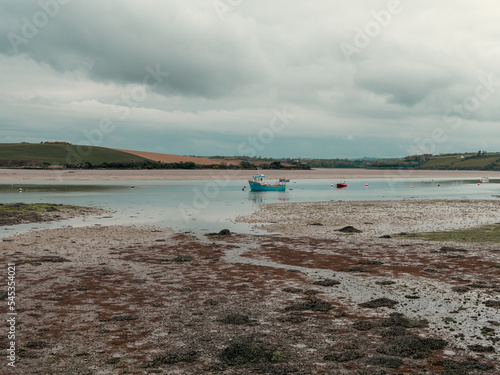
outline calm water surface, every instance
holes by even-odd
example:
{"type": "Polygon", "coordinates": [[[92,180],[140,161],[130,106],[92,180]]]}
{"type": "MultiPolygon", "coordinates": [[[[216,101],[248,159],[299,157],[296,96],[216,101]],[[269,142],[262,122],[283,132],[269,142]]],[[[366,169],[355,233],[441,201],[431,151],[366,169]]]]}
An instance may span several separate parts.
{"type": "Polygon", "coordinates": [[[478,185],[479,180],[393,179],[347,180],[348,187],[344,189],[332,188],[331,184],[341,181],[307,179],[291,181],[286,192],[250,192],[248,187],[242,192],[243,186],[249,182],[242,180],[222,181],[171,181],[61,182],[44,182],[28,183],[8,182],[0,184],[0,203],[56,203],[98,207],[113,211],[110,215],[98,217],[73,219],[63,222],[20,225],[12,227],[3,227],[0,237],[33,229],[51,228],[69,225],[78,226],[93,224],[107,225],[112,224],[157,225],[172,227],[177,230],[201,233],[216,231],[225,228],[238,232],[252,232],[248,225],[231,222],[236,216],[251,214],[260,204],[271,203],[330,201],[375,200],[431,199],[497,199],[500,194],[500,180],[492,180],[488,183],[478,185]],[[24,192],[18,193],[19,186],[24,188],[24,192]]]}

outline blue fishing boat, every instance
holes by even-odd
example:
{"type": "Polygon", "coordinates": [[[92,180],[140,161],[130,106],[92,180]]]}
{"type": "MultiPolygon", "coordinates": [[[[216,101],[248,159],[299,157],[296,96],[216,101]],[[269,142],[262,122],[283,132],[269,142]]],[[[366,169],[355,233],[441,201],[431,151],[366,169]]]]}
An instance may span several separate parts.
{"type": "Polygon", "coordinates": [[[290,180],[287,178],[280,178],[278,182],[271,184],[264,181],[266,175],[260,174],[261,175],[253,176],[253,180],[249,180],[249,184],[252,191],[286,191],[286,184],[290,180]]]}

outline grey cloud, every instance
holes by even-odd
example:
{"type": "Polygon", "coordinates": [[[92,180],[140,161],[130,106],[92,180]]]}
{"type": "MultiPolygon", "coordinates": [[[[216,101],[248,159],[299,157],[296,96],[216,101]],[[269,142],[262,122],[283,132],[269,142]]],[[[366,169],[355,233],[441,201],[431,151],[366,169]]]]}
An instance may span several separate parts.
{"type": "Polygon", "coordinates": [[[432,65],[426,65],[419,62],[406,61],[395,58],[387,58],[387,60],[371,60],[358,65],[358,71],[355,77],[355,81],[358,86],[380,95],[387,95],[389,102],[395,103],[407,106],[412,106],[425,100],[434,90],[441,89],[446,89],[457,78],[450,76],[448,72],[432,65]]]}
{"type": "MultiPolygon", "coordinates": [[[[62,7],[60,12],[26,44],[19,45],[21,52],[36,61],[47,64],[59,71],[78,70],[84,72],[93,80],[123,84],[134,83],[141,84],[147,74],[146,67],[159,65],[162,70],[170,73],[169,78],[158,87],[158,91],[166,95],[178,94],[209,97],[226,95],[245,86],[266,80],[266,61],[251,30],[244,30],[237,35],[211,13],[209,17],[204,18],[177,5],[172,1],[163,3],[161,7],[136,8],[129,2],[76,1],[62,7]]],[[[36,7],[15,7],[9,2],[7,7],[2,10],[2,19],[17,19],[19,23],[15,29],[10,21],[1,28],[1,35],[13,30],[21,36],[22,17],[29,17],[37,11],[36,7]]],[[[4,38],[0,51],[6,54],[12,53],[12,47],[4,38]]]]}
{"type": "MultiPolygon", "coordinates": [[[[104,116],[112,116],[110,105],[133,85],[142,83],[149,65],[169,74],[116,132],[107,140],[112,147],[124,147],[118,144],[139,129],[144,139],[143,144],[161,142],[161,134],[168,134],[170,139],[190,137],[202,127],[212,135],[199,137],[225,142],[230,151],[241,135],[252,135],[268,122],[272,109],[290,105],[300,114],[285,136],[305,153],[313,154],[319,151],[314,145],[325,137],[333,137],[332,142],[341,142],[348,134],[353,136],[351,155],[371,149],[367,137],[387,138],[384,154],[391,144],[396,145],[390,152],[398,155],[417,137],[428,134],[437,126],[444,126],[443,113],[473,94],[480,75],[500,76],[500,55],[496,53],[499,7],[491,0],[479,4],[470,0],[447,3],[404,1],[404,10],[348,62],[339,49],[340,42],[353,43],[356,28],[364,28],[374,12],[387,8],[387,0],[361,0],[353,2],[336,2],[321,0],[315,2],[244,0],[220,20],[210,0],[146,0],[73,0],[59,8],[59,12],[26,44],[21,44],[19,55],[14,56],[7,34],[11,32],[19,33],[22,17],[30,19],[41,9],[38,1],[5,0],[0,2],[0,64],[8,74],[0,76],[0,125],[19,128],[19,133],[43,137],[43,133],[61,134],[78,141],[81,128],[91,128],[104,116]],[[304,135],[310,137],[306,143],[297,141],[304,135]]],[[[454,135],[452,148],[462,145],[494,136],[495,129],[483,122],[500,120],[500,110],[496,105],[500,92],[500,86],[464,123],[464,127],[454,135]],[[478,128],[474,137],[464,132],[469,124],[478,128]]],[[[199,152],[190,142],[184,142],[187,154],[199,152]]]]}

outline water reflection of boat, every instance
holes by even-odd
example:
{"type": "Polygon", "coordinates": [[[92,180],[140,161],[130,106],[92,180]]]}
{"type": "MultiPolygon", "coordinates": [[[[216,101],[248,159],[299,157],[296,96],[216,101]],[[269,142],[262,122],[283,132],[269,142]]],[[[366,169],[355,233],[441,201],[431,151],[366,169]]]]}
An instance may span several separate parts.
{"type": "Polygon", "coordinates": [[[290,180],[287,178],[280,178],[277,183],[268,183],[264,181],[265,175],[262,174],[254,176],[252,180],[249,180],[249,184],[252,191],[286,191],[286,184],[290,180]]]}
{"type": "Polygon", "coordinates": [[[260,204],[274,202],[279,202],[283,203],[289,201],[288,193],[286,191],[277,193],[273,192],[269,193],[265,191],[250,191],[248,197],[248,198],[252,203],[256,204],[260,204]]]}

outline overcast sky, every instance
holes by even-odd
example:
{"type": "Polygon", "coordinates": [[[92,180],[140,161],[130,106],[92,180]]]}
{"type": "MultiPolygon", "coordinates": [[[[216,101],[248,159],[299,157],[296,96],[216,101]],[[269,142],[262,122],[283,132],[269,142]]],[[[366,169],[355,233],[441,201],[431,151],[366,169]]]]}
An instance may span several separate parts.
{"type": "Polygon", "coordinates": [[[118,148],[189,155],[254,155],[280,157],[319,157],[323,158],[375,156],[389,157],[428,152],[435,153],[485,150],[500,151],[500,5],[498,1],[362,0],[345,1],[251,0],[47,0],[35,1],[1,0],[0,8],[0,142],[36,142],[56,140],[118,148]]]}

